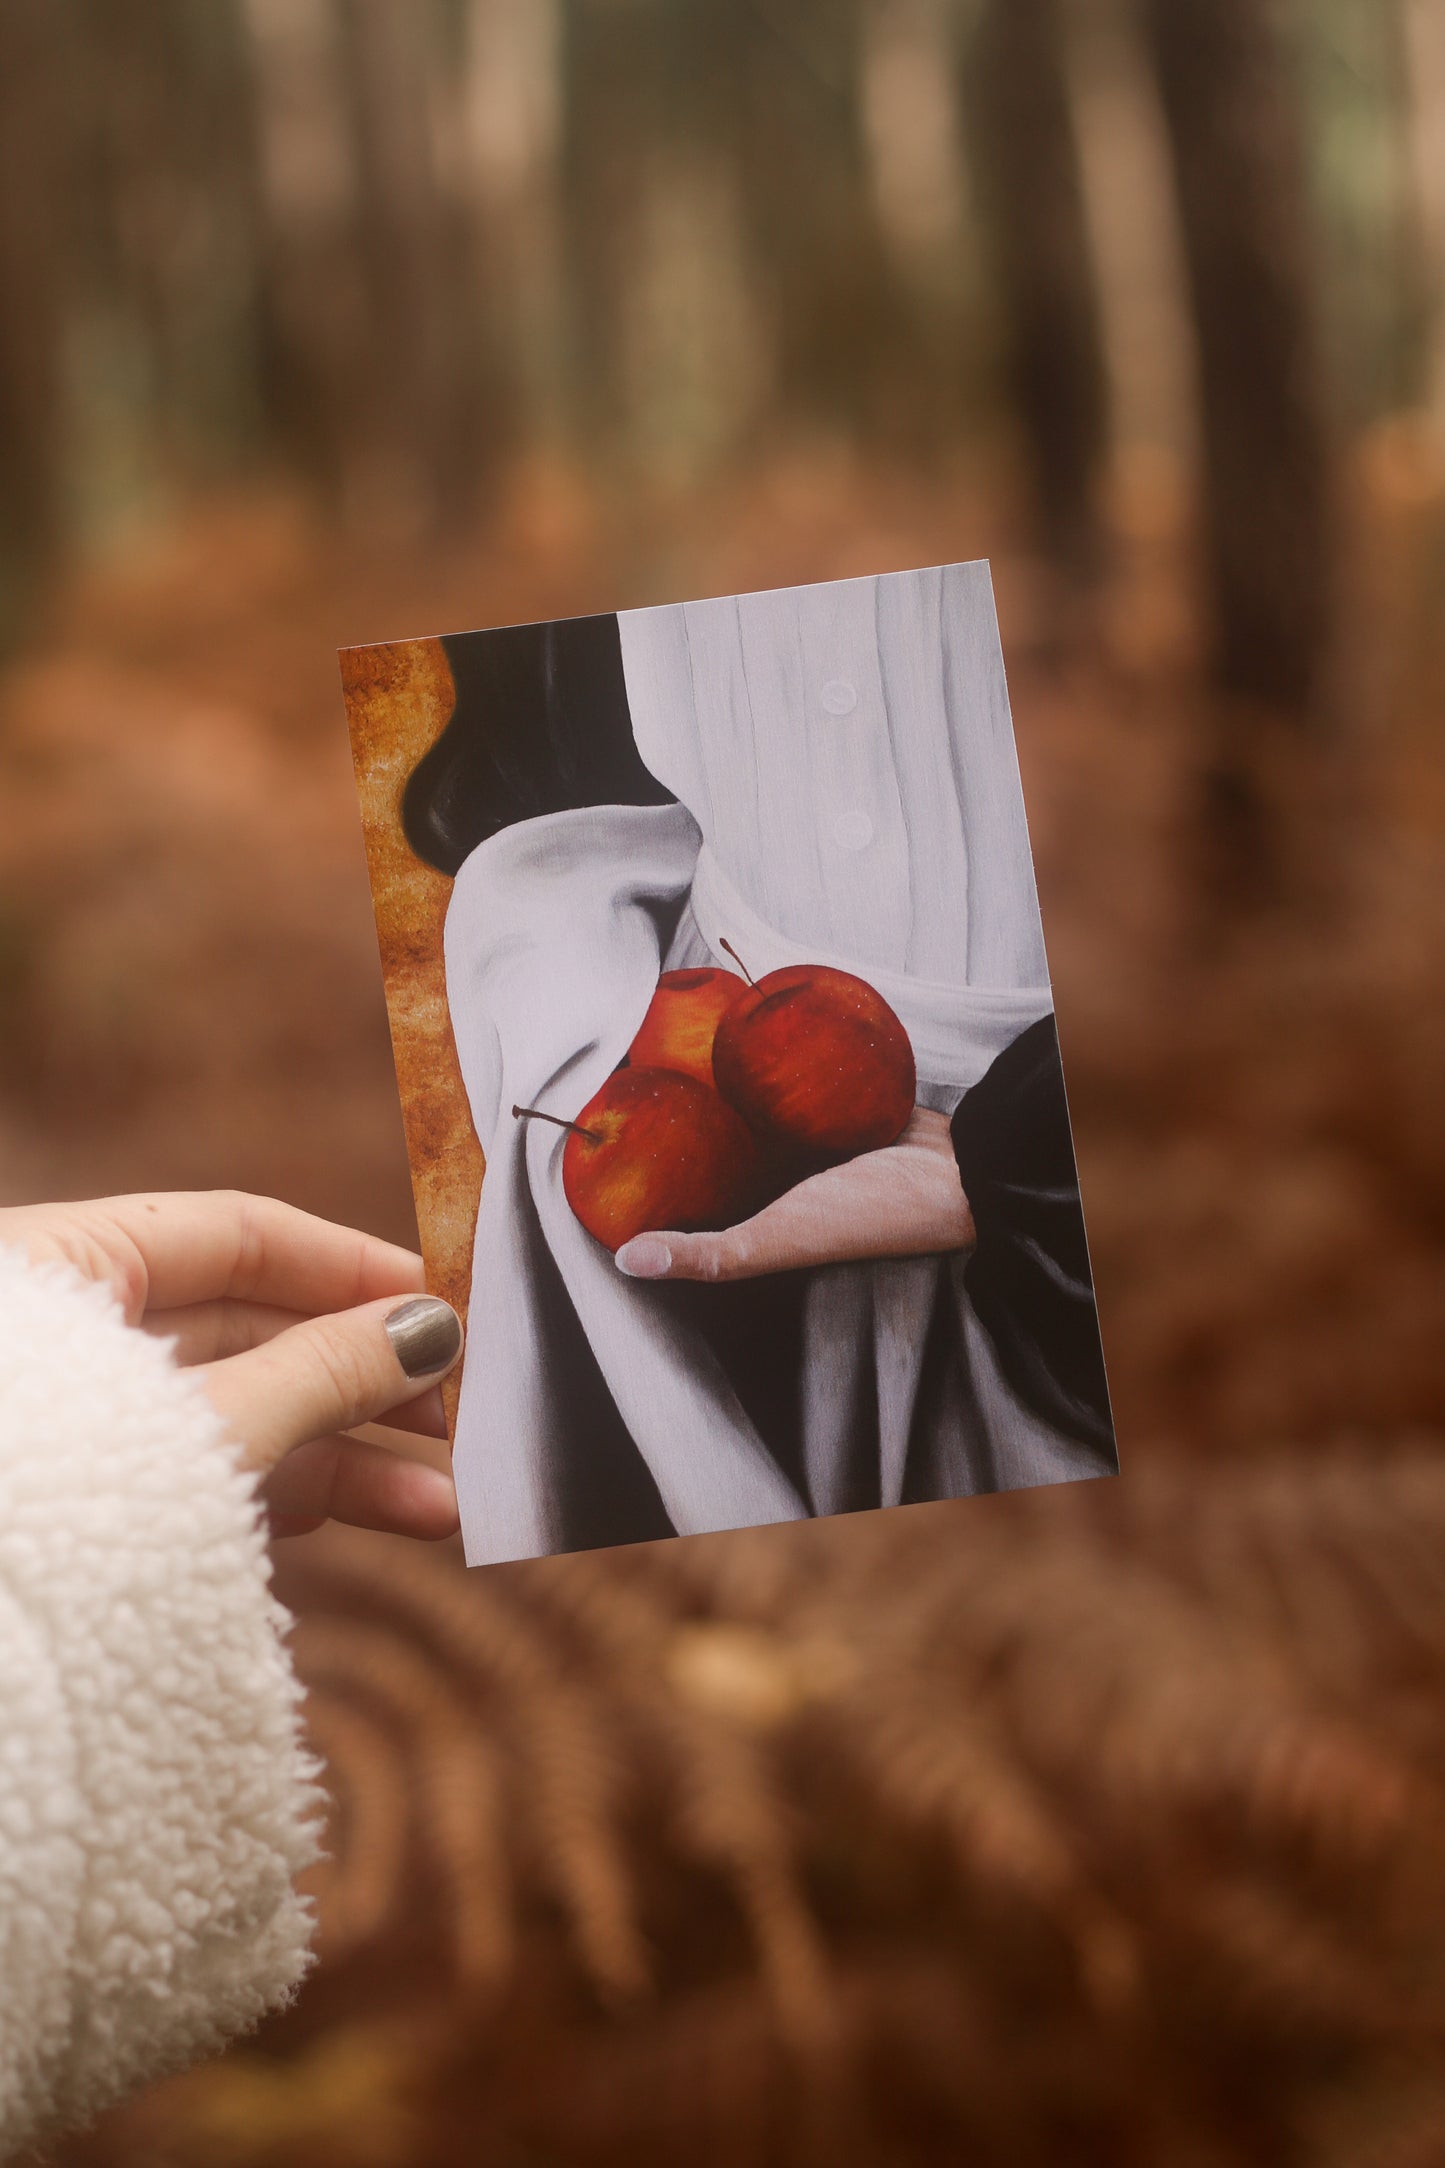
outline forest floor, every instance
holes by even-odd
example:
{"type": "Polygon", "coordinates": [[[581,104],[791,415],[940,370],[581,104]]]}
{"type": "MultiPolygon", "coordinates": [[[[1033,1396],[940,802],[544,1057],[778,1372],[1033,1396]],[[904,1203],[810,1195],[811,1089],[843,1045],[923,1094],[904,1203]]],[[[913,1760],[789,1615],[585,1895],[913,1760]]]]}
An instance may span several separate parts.
{"type": "MultiPolygon", "coordinates": [[[[1118,491],[1115,560],[1088,603],[1062,593],[1026,554],[989,476],[880,473],[821,458],[746,475],[690,503],[617,504],[557,473],[526,476],[480,534],[341,540],[284,496],[222,501],[59,591],[0,689],[0,1153],[14,1194],[78,1194],[148,1186],[242,1184],[411,1240],[413,1221],[334,653],[339,645],[981,555],[993,560],[1125,1477],[1118,1512],[1208,1523],[1211,1496],[1286,1464],[1298,1499],[1318,1466],[1445,1465],[1445,760],[1445,643],[1438,626],[1445,502],[1385,438],[1360,460],[1339,721],[1330,737],[1304,745],[1220,716],[1202,696],[1177,492],[1144,468],[1118,491]],[[1225,821],[1219,770],[1255,777],[1257,810],[1225,821]]],[[[386,2074],[405,2034],[366,2032],[386,1994],[380,1959],[312,1997],[338,2031],[308,2107],[245,2094],[246,2057],[230,2063],[232,2094],[185,2092],[174,2129],[152,2110],[113,2121],[87,2160],[376,2161],[465,2157],[460,2139],[431,2140],[386,2074]],[[324,2119],[333,2080],[346,2139],[324,2119]]],[[[545,2118],[532,2095],[526,2113],[491,2132],[508,2161],[673,2158],[618,2126],[605,2144],[545,2118]]],[[[322,1543],[284,1566],[288,1593],[325,1613],[328,1572],[391,1590],[339,1601],[380,1618],[403,1600],[376,1552],[322,1543]]],[[[960,2128],[989,2161],[1033,2157],[1007,2119],[984,2133],[935,2101],[896,2159],[949,2159],[960,2128]]],[[[740,1571],[710,1552],[708,1615],[789,1632],[783,1595],[732,1587],[740,1571]]],[[[573,1988],[530,1979],[530,2053],[566,2032],[573,1988]]],[[[777,2137],[721,2159],[852,2158],[817,2131],[794,2153],[777,2137]]],[[[1228,2138],[1183,2153],[1158,2133],[1137,2139],[1140,2161],[1230,2158],[1228,2138]]],[[[1261,2108],[1264,2157],[1336,2158],[1280,2134],[1261,2108]]],[[[697,1591],[655,1600],[659,1636],[690,1616],[697,1591]]],[[[1050,2081],[1077,2107],[1078,2038],[1050,2081]]],[[[751,1661],[746,1642],[725,1655],[721,1707],[751,1661]]],[[[545,1608],[563,1584],[501,1579],[545,1608]]],[[[742,1542],[731,1556],[777,1561],[777,1546],[742,1542]]],[[[471,2097],[451,2069],[448,2116],[471,2097]]],[[[609,1583],[613,1619],[633,1598],[609,1583]]]]}

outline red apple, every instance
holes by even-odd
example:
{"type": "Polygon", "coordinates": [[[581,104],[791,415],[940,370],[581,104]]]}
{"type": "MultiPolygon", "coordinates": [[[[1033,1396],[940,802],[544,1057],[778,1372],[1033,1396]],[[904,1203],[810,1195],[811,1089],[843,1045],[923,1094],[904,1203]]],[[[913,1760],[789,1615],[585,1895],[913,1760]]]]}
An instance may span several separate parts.
{"type": "Polygon", "coordinates": [[[902,1023],[877,991],[857,976],[826,966],[800,964],[766,974],[727,1009],[717,1029],[712,1056],[718,1090],[765,1141],[817,1158],[842,1159],[893,1143],[907,1125],[915,1104],[916,1072],[912,1047],[902,1023]]]}
{"type": "Polygon", "coordinates": [[[713,1041],[721,1016],[746,989],[744,980],[730,971],[706,967],[665,972],[661,977],[642,1024],[630,1048],[630,1059],[635,1065],[660,1067],[688,1074],[710,1086],[714,1083],[712,1060],[713,1041]]]}
{"type": "MultiPolygon", "coordinates": [[[[586,1230],[613,1253],[638,1233],[661,1229],[683,1232],[715,1230],[747,1217],[758,1201],[759,1149],[743,1120],[711,1087],[677,1070],[629,1065],[613,1072],[572,1124],[542,1114],[570,1131],[562,1160],[563,1190],[575,1215],[586,1230]]],[[[513,1108],[518,1119],[537,1115],[539,1110],[513,1108]]]]}

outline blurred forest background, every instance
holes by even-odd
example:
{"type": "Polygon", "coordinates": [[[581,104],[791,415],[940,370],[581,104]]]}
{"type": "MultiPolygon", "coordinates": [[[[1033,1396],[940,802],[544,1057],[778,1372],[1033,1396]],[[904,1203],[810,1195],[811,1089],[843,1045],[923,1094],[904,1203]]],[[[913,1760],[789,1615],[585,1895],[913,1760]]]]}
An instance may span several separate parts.
{"type": "Polygon", "coordinates": [[[216,2066],[176,2079],[62,2151],[71,2168],[401,2168],[401,2164],[1131,2164],[1431,2168],[1445,2160],[1445,864],[1445,7],[1402,0],[4,0],[0,33],[0,1143],[12,1195],[237,1182],[409,1239],[411,1210],[334,656],[339,645],[986,554],[994,561],[1125,1471],[1122,1482],[489,1571],[337,1531],[284,1548],[279,1567],[334,1801],[317,1971],[295,2010],[216,2066]]]}

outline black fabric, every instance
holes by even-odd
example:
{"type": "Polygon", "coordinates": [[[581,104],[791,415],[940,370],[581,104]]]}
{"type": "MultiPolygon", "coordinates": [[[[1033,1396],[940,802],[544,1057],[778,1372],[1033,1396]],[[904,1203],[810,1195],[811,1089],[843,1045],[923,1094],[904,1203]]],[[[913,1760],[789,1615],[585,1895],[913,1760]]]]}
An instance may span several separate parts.
{"type": "Polygon", "coordinates": [[[644,768],[633,737],[616,615],[611,614],[448,636],[443,643],[456,689],[454,715],[408,779],[402,802],[403,829],[414,852],[440,870],[454,875],[474,848],[507,825],[540,815],[605,804],[646,805],[673,803],[671,794],[644,768]]]}
{"type": "Polygon", "coordinates": [[[806,1344],[804,1317],[810,1274],[790,1271],[732,1283],[675,1282],[658,1290],[675,1316],[708,1344],[764,1444],[803,1498],[807,1496],[808,1482],[802,1447],[802,1390],[806,1344]]]}
{"type": "Polygon", "coordinates": [[[1019,1035],[962,1100],[951,1123],[954,1150],[978,1237],[964,1277],[973,1307],[992,1339],[1006,1380],[1028,1407],[1066,1434],[1090,1446],[1111,1447],[1113,1430],[1055,1021],[1051,1014],[1019,1035]]]}

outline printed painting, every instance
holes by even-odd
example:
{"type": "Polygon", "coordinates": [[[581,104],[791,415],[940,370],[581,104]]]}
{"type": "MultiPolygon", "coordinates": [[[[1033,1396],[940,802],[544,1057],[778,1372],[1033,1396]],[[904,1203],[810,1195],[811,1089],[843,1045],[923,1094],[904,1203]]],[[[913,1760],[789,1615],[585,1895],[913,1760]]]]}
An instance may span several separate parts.
{"type": "Polygon", "coordinates": [[[423,1249],[433,1286],[466,1314],[468,1349],[450,1405],[454,1466],[469,1564],[894,1506],[1114,1473],[1115,1446],[1043,937],[989,569],[979,562],[343,651],[343,673],[423,1249]]]}

